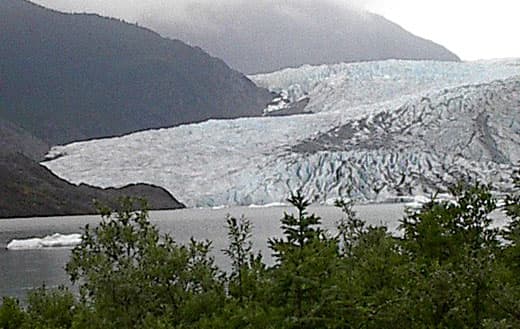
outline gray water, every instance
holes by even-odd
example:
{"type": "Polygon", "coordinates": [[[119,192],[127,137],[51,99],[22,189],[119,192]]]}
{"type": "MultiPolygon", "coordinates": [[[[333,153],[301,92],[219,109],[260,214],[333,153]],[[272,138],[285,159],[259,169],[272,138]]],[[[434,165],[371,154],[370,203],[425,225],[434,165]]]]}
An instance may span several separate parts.
{"type": "MultiPolygon", "coordinates": [[[[60,248],[33,250],[6,250],[7,243],[13,239],[41,237],[55,233],[69,234],[80,233],[86,224],[95,225],[100,221],[100,216],[70,216],[64,217],[30,218],[24,219],[0,219],[0,296],[13,296],[23,300],[28,291],[44,284],[48,287],[55,287],[59,285],[70,285],[64,267],[70,255],[70,248],[60,248]]],[[[209,239],[213,242],[213,254],[217,263],[224,268],[229,264],[221,250],[227,247],[227,231],[225,227],[225,221],[227,214],[237,217],[244,215],[253,223],[253,247],[262,253],[267,264],[272,261],[269,249],[267,247],[267,239],[281,236],[280,221],[284,212],[293,212],[294,208],[284,207],[255,208],[243,207],[233,207],[222,209],[186,209],[170,211],[150,211],[150,220],[164,233],[169,233],[180,243],[185,243],[192,237],[198,240],[209,239]]],[[[400,204],[359,205],[355,208],[361,218],[373,225],[387,225],[390,230],[395,230],[404,214],[404,205],[400,204]]],[[[309,209],[309,213],[315,213],[321,217],[325,228],[333,230],[336,222],[343,215],[338,208],[327,206],[314,206],[309,209]]]]}

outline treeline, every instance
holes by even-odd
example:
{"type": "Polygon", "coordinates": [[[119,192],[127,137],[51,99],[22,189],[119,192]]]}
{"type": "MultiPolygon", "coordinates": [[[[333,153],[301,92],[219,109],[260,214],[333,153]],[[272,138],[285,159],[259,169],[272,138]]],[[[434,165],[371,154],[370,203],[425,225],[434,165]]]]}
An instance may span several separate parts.
{"type": "Polygon", "coordinates": [[[516,189],[507,197],[503,208],[510,222],[501,228],[494,227],[489,214],[498,208],[488,186],[480,184],[459,185],[453,189],[453,201],[431,201],[420,210],[407,213],[401,224],[399,237],[394,236],[384,227],[367,226],[355,213],[350,202],[338,201],[337,205],[344,210],[344,218],[338,222],[338,232],[333,234],[320,228],[320,218],[306,212],[309,202],[298,193],[288,199],[296,208],[296,214],[284,214],[281,224],[284,238],[268,240],[275,259],[274,265],[268,267],[253,250],[251,240],[253,228],[247,218],[227,218],[229,244],[225,252],[231,260],[231,269],[225,272],[218,268],[209,254],[212,242],[206,241],[179,245],[168,235],[161,235],[149,221],[147,211],[130,211],[131,201],[126,200],[121,210],[114,213],[106,209],[102,211],[103,220],[98,227],[86,227],[83,234],[83,242],[74,249],[66,269],[73,283],[79,286],[79,298],[64,288],[52,290],[41,288],[29,294],[25,308],[12,298],[4,298],[0,311],[0,328],[447,328],[520,328],[520,173],[515,173],[516,189]]]}

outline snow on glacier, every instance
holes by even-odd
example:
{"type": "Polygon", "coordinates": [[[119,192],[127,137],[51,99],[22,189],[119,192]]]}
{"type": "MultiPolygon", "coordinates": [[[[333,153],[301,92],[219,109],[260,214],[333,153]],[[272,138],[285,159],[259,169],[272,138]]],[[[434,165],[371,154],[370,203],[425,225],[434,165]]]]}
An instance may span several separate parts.
{"type": "Polygon", "coordinates": [[[145,131],[120,137],[83,142],[54,147],[43,164],[58,175],[74,183],[82,182],[104,187],[125,185],[134,182],[144,182],[163,186],[188,206],[205,206],[266,204],[284,201],[290,192],[300,188],[315,201],[325,201],[351,190],[354,196],[364,200],[383,200],[402,195],[428,193],[467,172],[484,180],[492,179],[506,187],[512,163],[520,160],[520,102],[520,60],[467,62],[463,63],[396,61],[381,62],[312,66],[307,66],[251,77],[255,82],[279,93],[284,92],[292,102],[308,96],[311,100],[305,109],[316,113],[286,117],[245,118],[230,120],[215,120],[171,128],[145,131]]]}
{"type": "MultiPolygon", "coordinates": [[[[324,131],[330,128],[330,121],[341,121],[341,115],[318,115],[313,118],[303,115],[289,118],[247,118],[231,120],[212,120],[198,124],[186,125],[168,129],[149,130],[120,137],[71,144],[52,148],[50,156],[64,154],[60,158],[42,163],[60,176],[74,183],[84,182],[101,187],[126,185],[129,181],[139,181],[163,186],[190,206],[214,206],[241,203],[233,191],[239,189],[243,185],[254,184],[253,177],[260,176],[261,170],[291,143],[308,136],[310,132],[324,131]]],[[[251,199],[249,203],[256,201],[251,199]]]]}
{"type": "Polygon", "coordinates": [[[256,84],[269,90],[286,96],[289,101],[294,102],[304,97],[310,97],[310,102],[305,109],[310,112],[344,110],[362,105],[369,105],[391,100],[399,97],[403,97],[454,87],[465,84],[476,84],[506,78],[519,73],[518,62],[514,60],[504,61],[449,62],[388,60],[375,62],[343,63],[332,65],[321,65],[317,66],[305,65],[299,68],[290,68],[271,73],[249,76],[256,84]]]}

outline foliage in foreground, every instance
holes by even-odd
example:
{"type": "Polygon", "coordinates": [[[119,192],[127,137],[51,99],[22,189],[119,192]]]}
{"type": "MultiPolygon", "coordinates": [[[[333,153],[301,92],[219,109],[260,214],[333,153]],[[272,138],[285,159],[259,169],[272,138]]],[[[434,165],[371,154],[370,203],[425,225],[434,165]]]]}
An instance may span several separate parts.
{"type": "Polygon", "coordinates": [[[505,208],[511,222],[502,229],[493,228],[489,214],[498,208],[488,186],[477,184],[453,188],[454,201],[430,202],[419,211],[409,212],[401,222],[401,237],[392,236],[385,227],[368,226],[356,216],[351,203],[341,200],[336,204],[344,210],[344,217],[338,223],[338,233],[333,235],[320,227],[320,218],[307,212],[309,202],[298,193],[288,199],[296,208],[296,214],[285,214],[281,222],[283,238],[268,241],[275,260],[274,266],[265,266],[260,255],[254,255],[250,239],[253,231],[250,221],[244,218],[227,217],[229,245],[224,252],[231,259],[231,269],[226,273],[218,269],[209,253],[212,244],[208,241],[179,245],[167,234],[163,235],[149,222],[146,210],[131,211],[131,200],[126,200],[118,212],[102,211],[103,220],[97,228],[86,227],[83,234],[83,242],[74,249],[67,270],[72,281],[80,287],[80,295],[78,299],[65,289],[51,290],[41,288],[29,294],[27,307],[21,307],[15,299],[5,298],[0,309],[0,328],[339,328],[520,328],[520,248],[519,185],[506,199],[505,208]]]}

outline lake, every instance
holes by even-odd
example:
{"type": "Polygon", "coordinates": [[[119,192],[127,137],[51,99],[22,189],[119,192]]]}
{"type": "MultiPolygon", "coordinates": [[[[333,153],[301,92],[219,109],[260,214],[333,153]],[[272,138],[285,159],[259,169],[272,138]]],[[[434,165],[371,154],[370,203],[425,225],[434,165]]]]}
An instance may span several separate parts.
{"type": "MultiPolygon", "coordinates": [[[[0,296],[13,296],[23,300],[28,291],[43,284],[50,288],[63,284],[68,285],[69,281],[64,269],[70,254],[70,248],[51,248],[32,250],[6,250],[7,243],[13,239],[21,239],[33,237],[42,237],[56,233],[70,234],[79,233],[86,224],[96,225],[100,220],[100,216],[69,216],[63,217],[0,219],[0,296]]],[[[221,268],[226,268],[229,263],[221,250],[227,247],[227,231],[225,227],[225,221],[227,214],[237,217],[244,215],[253,223],[253,245],[255,249],[262,252],[267,263],[272,262],[267,244],[268,238],[281,236],[280,221],[284,212],[293,212],[295,208],[279,206],[262,208],[236,207],[217,209],[185,209],[170,211],[150,211],[150,220],[164,233],[168,232],[180,243],[185,243],[192,237],[198,240],[209,239],[213,242],[213,255],[221,268]]],[[[392,231],[396,229],[404,213],[404,204],[357,205],[355,209],[360,217],[369,224],[376,225],[386,224],[392,231]]],[[[343,215],[339,209],[331,206],[311,206],[308,211],[322,217],[324,227],[333,230],[336,222],[343,215]]]]}

